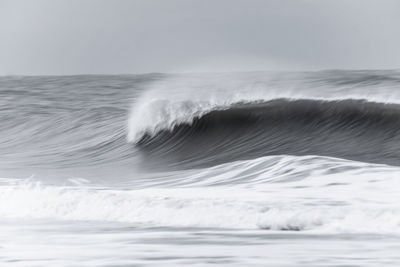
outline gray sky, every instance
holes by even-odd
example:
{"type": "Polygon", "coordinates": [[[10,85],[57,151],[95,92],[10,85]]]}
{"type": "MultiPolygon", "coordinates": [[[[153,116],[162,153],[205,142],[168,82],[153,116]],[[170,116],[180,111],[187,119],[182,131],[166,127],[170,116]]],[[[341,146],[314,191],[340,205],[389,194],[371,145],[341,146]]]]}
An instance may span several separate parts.
{"type": "Polygon", "coordinates": [[[257,70],[301,70],[334,68],[363,69],[400,68],[400,0],[250,0],[107,0],[0,0],[0,75],[19,74],[39,75],[44,74],[126,73],[257,70]]]}

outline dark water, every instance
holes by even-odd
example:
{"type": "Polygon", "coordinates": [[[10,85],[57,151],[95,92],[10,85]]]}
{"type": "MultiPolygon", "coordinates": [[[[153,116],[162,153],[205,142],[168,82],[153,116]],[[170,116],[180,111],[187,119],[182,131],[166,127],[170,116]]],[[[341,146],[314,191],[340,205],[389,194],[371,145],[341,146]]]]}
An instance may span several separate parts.
{"type": "Polygon", "coordinates": [[[177,126],[171,131],[163,131],[153,137],[145,136],[138,142],[138,146],[141,151],[152,158],[157,158],[161,151],[163,156],[167,154],[166,160],[181,164],[195,167],[200,166],[211,166],[217,163],[224,163],[241,159],[252,159],[269,155],[317,155],[343,158],[353,160],[376,163],[383,163],[395,165],[400,165],[400,106],[395,104],[385,104],[369,102],[362,100],[323,101],[317,100],[274,100],[269,102],[241,104],[236,104],[228,109],[213,111],[199,118],[194,119],[191,125],[185,124],[177,126]]]}

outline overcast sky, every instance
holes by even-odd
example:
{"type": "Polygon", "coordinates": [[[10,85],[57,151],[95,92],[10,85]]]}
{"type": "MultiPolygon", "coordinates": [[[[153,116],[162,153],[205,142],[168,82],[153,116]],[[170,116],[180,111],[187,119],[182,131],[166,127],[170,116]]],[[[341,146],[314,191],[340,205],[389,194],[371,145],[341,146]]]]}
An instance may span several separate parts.
{"type": "Polygon", "coordinates": [[[92,0],[0,0],[0,75],[19,74],[39,75],[44,74],[128,73],[255,70],[302,70],[335,68],[362,69],[400,68],[400,0],[247,0],[92,0]]]}

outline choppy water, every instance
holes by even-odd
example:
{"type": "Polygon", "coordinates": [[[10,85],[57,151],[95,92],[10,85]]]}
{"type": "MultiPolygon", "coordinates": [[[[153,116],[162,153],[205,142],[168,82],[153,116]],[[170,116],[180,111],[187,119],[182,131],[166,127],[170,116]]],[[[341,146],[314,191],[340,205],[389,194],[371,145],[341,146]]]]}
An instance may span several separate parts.
{"type": "Polygon", "coordinates": [[[203,266],[396,266],[400,264],[399,250],[400,246],[400,151],[400,71],[325,71],[321,72],[282,73],[168,74],[98,76],[0,77],[0,248],[0,264],[10,266],[185,266],[192,264],[203,266]]]}

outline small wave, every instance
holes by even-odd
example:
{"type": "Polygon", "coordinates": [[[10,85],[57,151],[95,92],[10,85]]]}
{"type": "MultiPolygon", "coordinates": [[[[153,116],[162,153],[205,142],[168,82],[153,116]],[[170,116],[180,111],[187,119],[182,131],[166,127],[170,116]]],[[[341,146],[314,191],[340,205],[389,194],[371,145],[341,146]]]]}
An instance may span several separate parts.
{"type": "Polygon", "coordinates": [[[335,159],[312,157],[282,157],[279,164],[268,164],[271,158],[258,159],[254,161],[236,163],[237,167],[229,170],[228,166],[219,166],[199,171],[209,175],[209,181],[198,179],[199,172],[181,174],[181,181],[186,179],[186,184],[173,183],[138,189],[94,187],[87,183],[76,186],[53,186],[31,181],[15,182],[11,184],[3,183],[0,187],[0,218],[31,218],[80,221],[84,220],[122,222],[150,226],[234,228],[235,229],[255,229],[301,231],[395,233],[400,232],[400,210],[397,204],[399,180],[397,178],[398,168],[394,167],[372,165],[335,159]],[[247,181],[237,182],[233,179],[237,170],[243,172],[237,176],[245,180],[244,172],[255,176],[247,181]],[[264,170],[244,168],[256,163],[264,170]],[[303,174],[299,174],[300,170],[303,165],[303,174]],[[281,178],[274,177],[275,173],[281,178]],[[330,172],[328,164],[332,167],[330,172]]]}

